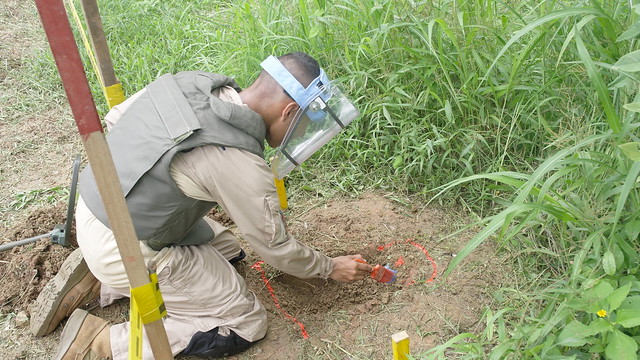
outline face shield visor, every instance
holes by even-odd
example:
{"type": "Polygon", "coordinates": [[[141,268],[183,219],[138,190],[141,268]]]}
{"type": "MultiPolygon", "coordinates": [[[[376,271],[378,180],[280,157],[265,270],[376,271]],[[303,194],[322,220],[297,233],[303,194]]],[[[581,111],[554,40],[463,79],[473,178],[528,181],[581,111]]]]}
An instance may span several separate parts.
{"type": "Polygon", "coordinates": [[[319,76],[310,83],[305,89],[275,56],[270,56],[261,65],[284,89],[296,102],[299,107],[271,164],[274,175],[279,179],[284,178],[288,173],[307,159],[321,147],[327,143],[358,116],[359,112],[351,102],[342,93],[335,84],[331,84],[321,68],[319,76]]]}

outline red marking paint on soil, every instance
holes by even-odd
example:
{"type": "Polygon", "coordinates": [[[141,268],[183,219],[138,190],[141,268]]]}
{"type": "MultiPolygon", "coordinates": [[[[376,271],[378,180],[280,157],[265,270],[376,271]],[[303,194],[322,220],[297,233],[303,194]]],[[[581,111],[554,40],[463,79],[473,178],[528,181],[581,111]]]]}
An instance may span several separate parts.
{"type": "Polygon", "coordinates": [[[395,267],[399,267],[403,265],[405,262],[403,256],[400,256],[396,262],[394,264],[395,267]]]}
{"type": "Polygon", "coordinates": [[[412,239],[407,240],[407,241],[423,252],[426,257],[430,262],[432,265],[432,269],[433,269],[431,277],[424,282],[427,283],[432,282],[435,278],[437,274],[437,267],[435,262],[425,248],[425,247],[420,244],[412,240],[414,239],[412,239]]]}
{"type": "MultiPolygon", "coordinates": [[[[382,251],[388,248],[397,244],[402,244],[407,243],[412,245],[423,252],[425,256],[430,262],[433,270],[430,278],[425,281],[425,283],[429,283],[433,281],[436,277],[437,273],[437,266],[435,262],[430,255],[424,246],[416,242],[412,239],[408,239],[403,241],[397,241],[376,247],[378,251],[382,251]]],[[[400,260],[399,258],[395,265],[399,267],[398,263],[400,260]]],[[[415,284],[412,280],[408,285],[415,284]]],[[[402,264],[405,263],[403,259],[402,264]]]]}
{"type": "Polygon", "coordinates": [[[300,327],[303,338],[305,339],[309,338],[309,336],[305,329],[305,326],[294,317],[286,312],[279,303],[278,299],[275,294],[275,292],[266,276],[265,272],[261,266],[265,262],[261,260],[253,264],[251,268],[261,273],[261,277],[275,304],[275,305],[285,317],[291,320],[295,323],[300,327]]]}

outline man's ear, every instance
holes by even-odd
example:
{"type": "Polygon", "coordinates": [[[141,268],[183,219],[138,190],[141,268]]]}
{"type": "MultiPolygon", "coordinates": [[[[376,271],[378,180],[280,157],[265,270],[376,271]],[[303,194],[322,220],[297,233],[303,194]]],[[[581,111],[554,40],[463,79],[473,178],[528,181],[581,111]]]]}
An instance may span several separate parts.
{"type": "Polygon", "coordinates": [[[293,115],[298,111],[299,107],[299,106],[295,101],[291,101],[284,107],[281,114],[282,118],[286,120],[292,118],[293,115]]]}

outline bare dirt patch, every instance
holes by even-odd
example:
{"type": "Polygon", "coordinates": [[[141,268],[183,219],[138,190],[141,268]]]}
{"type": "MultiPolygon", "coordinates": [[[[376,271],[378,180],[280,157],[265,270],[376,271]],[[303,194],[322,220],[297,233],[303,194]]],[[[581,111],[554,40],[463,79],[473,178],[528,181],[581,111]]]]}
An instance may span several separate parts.
{"type": "MultiPolygon", "coordinates": [[[[300,279],[278,272],[265,266],[278,299],[287,312],[303,323],[310,336],[310,340],[303,340],[299,328],[276,307],[261,279],[254,276],[255,271],[247,270],[247,281],[274,316],[270,321],[279,328],[287,328],[286,343],[295,344],[297,351],[293,358],[381,359],[390,358],[390,335],[404,329],[410,334],[413,353],[419,353],[461,332],[479,330],[482,311],[490,302],[490,293],[502,279],[501,273],[488,270],[499,261],[490,247],[481,248],[473,255],[445,281],[437,277],[434,281],[427,283],[433,272],[432,263],[419,248],[405,241],[411,239],[426,249],[437,265],[439,276],[458,250],[472,235],[471,230],[454,237],[447,237],[464,225],[459,214],[423,207],[419,204],[405,206],[378,194],[366,193],[357,198],[336,198],[320,204],[309,210],[293,209],[289,217],[291,229],[298,239],[331,256],[360,253],[372,264],[387,264],[398,271],[397,280],[391,284],[379,283],[371,279],[356,283],[345,284],[332,281],[300,279]]],[[[279,341],[275,343],[265,342],[261,349],[265,355],[277,358],[283,344],[279,341]]],[[[249,263],[259,260],[250,255],[249,263]]]]}
{"type": "MultiPolygon", "coordinates": [[[[412,351],[419,353],[461,332],[481,330],[479,321],[484,308],[490,304],[490,293],[503,278],[494,264],[499,263],[492,248],[482,247],[477,251],[444,282],[439,276],[460,247],[473,234],[468,231],[453,237],[447,237],[464,225],[459,214],[413,205],[405,206],[376,193],[366,193],[356,198],[339,197],[327,200],[309,202],[288,212],[290,230],[302,241],[331,256],[360,253],[372,264],[387,264],[398,271],[398,278],[393,284],[383,284],[370,279],[361,282],[346,284],[320,279],[300,279],[279,272],[266,264],[262,266],[281,308],[277,307],[259,272],[251,267],[259,258],[245,245],[248,256],[242,263],[246,281],[269,310],[270,329],[266,339],[237,358],[268,359],[311,359],[315,358],[358,359],[385,359],[390,355],[389,338],[394,333],[405,329],[411,337],[412,351]],[[426,283],[432,276],[433,266],[422,250],[405,240],[409,239],[422,246],[437,264],[438,274],[434,281],[426,283]],[[306,327],[310,339],[303,339],[300,327],[285,315],[284,311],[306,327]]],[[[25,312],[46,282],[57,273],[58,268],[71,250],[49,242],[46,238],[32,246],[20,247],[0,254],[0,275],[3,279],[0,289],[0,302],[5,319],[5,327],[12,335],[0,342],[0,349],[11,359],[30,359],[56,347],[60,329],[39,341],[32,337],[25,326],[16,328],[14,318],[20,312],[25,312]],[[29,339],[27,347],[17,345],[16,338],[29,339]]],[[[62,205],[34,211],[26,221],[13,229],[14,237],[26,237],[48,232],[56,223],[64,223],[67,205],[62,205]]],[[[126,320],[127,302],[121,302],[105,309],[93,308],[95,304],[88,305],[92,312],[115,323],[126,320]]],[[[232,224],[225,214],[214,213],[210,216],[223,223],[232,224]]]]}

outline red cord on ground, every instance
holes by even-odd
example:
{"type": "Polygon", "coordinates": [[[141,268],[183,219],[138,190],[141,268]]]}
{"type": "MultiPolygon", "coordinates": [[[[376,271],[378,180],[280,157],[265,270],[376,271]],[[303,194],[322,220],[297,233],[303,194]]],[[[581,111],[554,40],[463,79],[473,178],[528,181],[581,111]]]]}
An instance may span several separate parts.
{"type": "MultiPolygon", "coordinates": [[[[253,264],[251,268],[259,272],[264,283],[275,305],[285,317],[292,321],[300,327],[303,338],[307,339],[309,336],[305,329],[305,326],[294,317],[286,312],[279,303],[278,299],[273,288],[270,283],[264,271],[261,266],[265,262],[261,260],[253,264]]],[[[430,283],[436,278],[437,272],[437,267],[435,262],[427,251],[425,247],[411,239],[408,239],[404,241],[397,241],[384,245],[378,246],[377,250],[382,251],[396,244],[407,243],[412,245],[422,251],[431,264],[433,269],[431,277],[424,282],[426,283],[430,283]]],[[[404,263],[403,258],[401,263],[404,263]]],[[[409,283],[413,285],[413,282],[409,283]]]]}
{"type": "Polygon", "coordinates": [[[253,264],[251,268],[261,273],[261,277],[275,304],[275,305],[285,317],[291,320],[295,323],[300,327],[303,338],[305,339],[309,338],[309,336],[305,329],[305,326],[294,317],[287,313],[281,306],[275,294],[275,292],[266,276],[265,272],[261,266],[265,262],[261,260],[253,264]]]}

